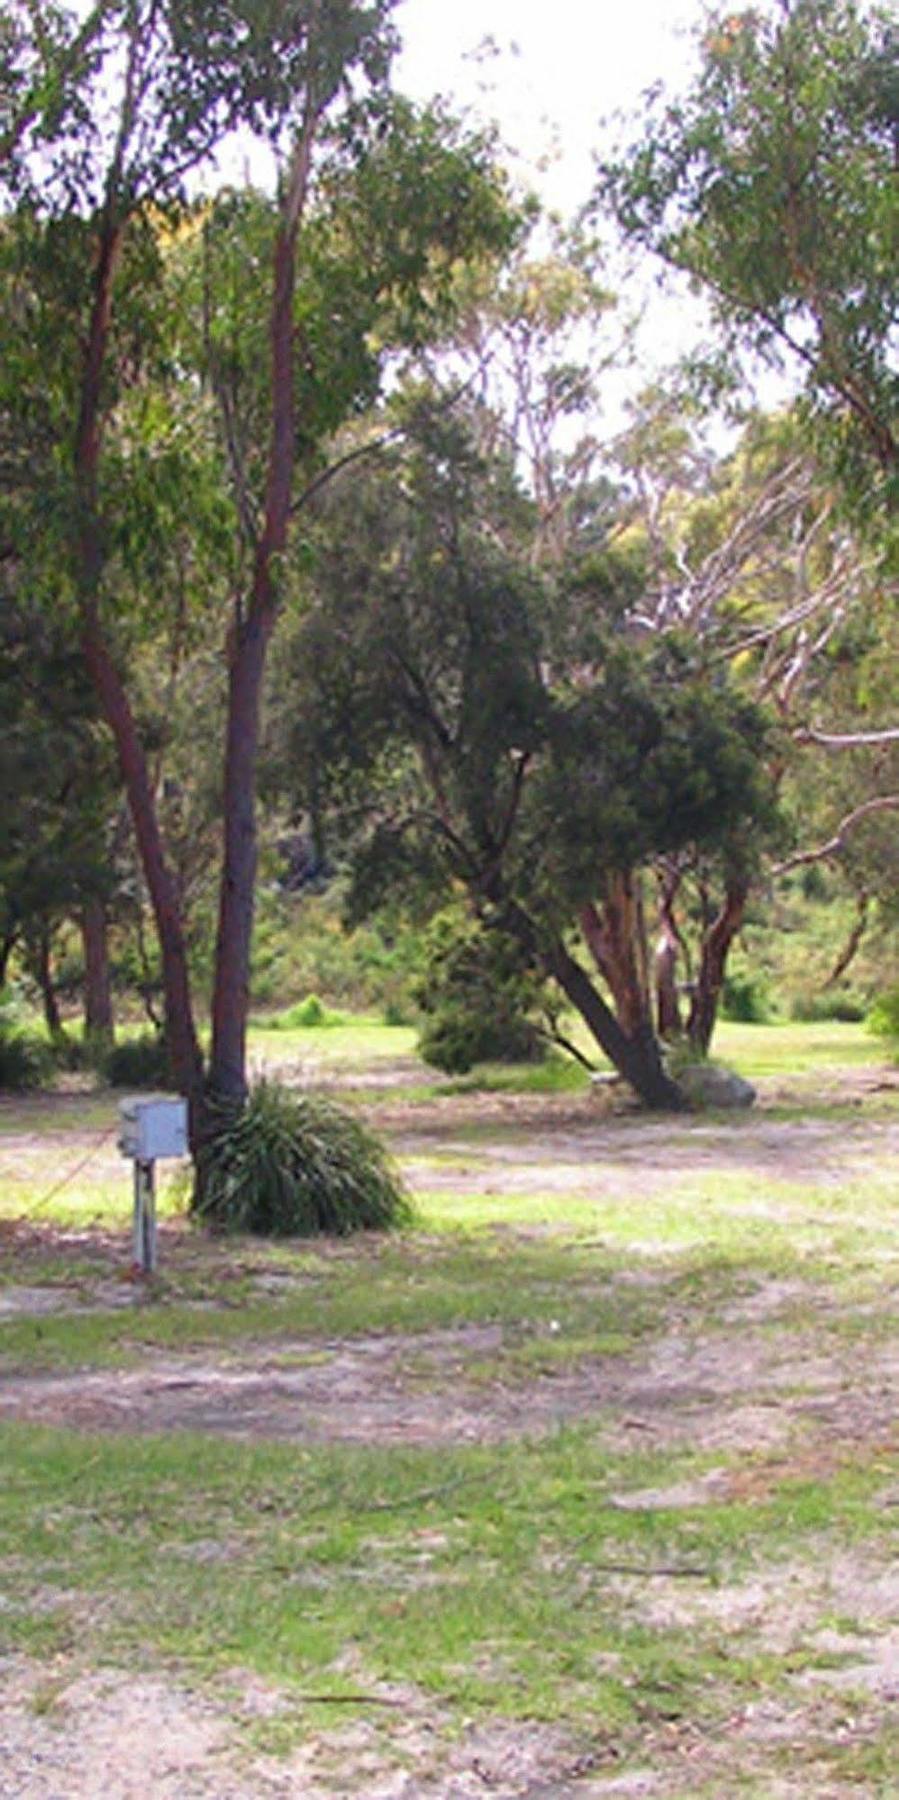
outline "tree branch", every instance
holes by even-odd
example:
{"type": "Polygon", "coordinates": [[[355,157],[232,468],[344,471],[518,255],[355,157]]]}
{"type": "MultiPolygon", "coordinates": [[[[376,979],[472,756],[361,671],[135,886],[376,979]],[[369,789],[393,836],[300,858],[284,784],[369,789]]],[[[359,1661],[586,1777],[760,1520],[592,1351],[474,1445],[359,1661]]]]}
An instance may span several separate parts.
{"type": "Polygon", "coordinates": [[[846,833],[864,819],[877,813],[899,810],[899,794],[874,797],[855,808],[842,819],[833,837],[815,849],[798,853],[773,866],[770,872],[772,877],[782,875],[797,867],[809,865],[840,854],[846,849],[846,833]]]}
{"type": "Polygon", "coordinates": [[[838,749],[881,745],[899,742],[899,727],[887,728],[877,731],[837,734],[824,733],[812,728],[800,727],[795,730],[793,734],[795,741],[802,744],[814,744],[831,749],[838,749]]]}

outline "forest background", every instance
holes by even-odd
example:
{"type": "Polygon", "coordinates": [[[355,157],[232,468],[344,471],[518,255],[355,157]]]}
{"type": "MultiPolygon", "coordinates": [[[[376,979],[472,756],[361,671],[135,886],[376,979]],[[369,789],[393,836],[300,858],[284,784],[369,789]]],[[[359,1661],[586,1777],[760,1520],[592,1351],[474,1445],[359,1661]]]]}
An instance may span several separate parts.
{"type": "Polygon", "coordinates": [[[720,1004],[733,1013],[894,1017],[895,769],[897,72],[889,15],[836,0],[801,0],[702,22],[693,73],[678,97],[659,90],[602,151],[592,192],[574,220],[547,214],[514,184],[497,134],[394,92],[392,6],[164,5],[133,0],[72,15],[57,6],[8,8],[0,47],[3,171],[2,550],[0,934],[5,1079],[43,1072],[46,1056],[22,1023],[38,997],[57,1058],[170,1079],[190,1099],[195,1150],[210,1135],[215,1106],[244,1104],[248,1008],[375,1006],[397,1020],[424,1014],[426,1049],[445,1068],[552,1044],[582,1061],[609,1059],[650,1106],[680,1106],[679,1065],[708,1053],[720,1004]],[[663,377],[642,385],[624,252],[684,275],[707,302],[708,334],[663,377]],[[255,141],[278,175],[272,187],[209,180],[228,143],[255,141]],[[763,367],[783,380],[779,405],[762,411],[752,385],[763,367]],[[110,1060],[117,1016],[127,1023],[124,1065],[110,1060]],[[144,1012],[154,1031],[133,1050],[130,1026],[144,1012]]]}

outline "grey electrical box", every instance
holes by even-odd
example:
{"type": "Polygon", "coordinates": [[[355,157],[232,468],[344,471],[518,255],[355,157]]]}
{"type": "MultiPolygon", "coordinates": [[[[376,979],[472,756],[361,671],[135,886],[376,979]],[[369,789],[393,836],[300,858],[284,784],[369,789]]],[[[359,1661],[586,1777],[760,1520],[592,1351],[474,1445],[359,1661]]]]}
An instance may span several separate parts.
{"type": "Polygon", "coordinates": [[[141,1162],[149,1162],[164,1158],[179,1158],[188,1154],[187,1128],[187,1105],[183,1099],[153,1096],[125,1098],[120,1104],[120,1122],[119,1149],[123,1155],[141,1162]]]}

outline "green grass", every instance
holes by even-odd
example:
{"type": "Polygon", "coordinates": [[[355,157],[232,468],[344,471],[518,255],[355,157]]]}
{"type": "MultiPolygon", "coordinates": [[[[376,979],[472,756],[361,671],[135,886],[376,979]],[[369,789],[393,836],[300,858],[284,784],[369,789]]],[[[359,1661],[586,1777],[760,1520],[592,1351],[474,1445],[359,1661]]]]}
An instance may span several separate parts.
{"type": "Polygon", "coordinates": [[[883,1044],[874,1039],[862,1024],[834,1022],[812,1023],[780,1022],[761,1025],[746,1025],[722,1021],[716,1030],[711,1056],[726,1062],[748,1077],[801,1075],[843,1066],[882,1066],[891,1063],[883,1044]]]}
{"type": "MultiPolygon", "coordinates": [[[[885,1388],[899,1259],[893,1104],[722,1120],[608,1119],[588,1108],[555,1131],[545,1107],[535,1127],[517,1107],[464,1111],[466,1084],[444,1119],[434,1107],[413,1134],[417,1226],[397,1239],[299,1247],[206,1239],[170,1226],[158,1280],[113,1309],[99,1287],[127,1266],[128,1168],[108,1152],[51,1203],[44,1238],[7,1240],[6,1283],[63,1287],[72,1312],[0,1319],[0,1374],[138,1368],[169,1352],[233,1370],[249,1363],[324,1376],[346,1347],[393,1336],[397,1354],[390,1377],[434,1415],[465,1396],[474,1420],[500,1420],[502,1441],[313,1445],[69,1432],[0,1423],[0,1646],[59,1666],[169,1668],[213,1685],[244,1669],[283,1688],[289,1709],[252,1741],[285,1754],[306,1732],[334,1729],[334,1713],[304,1696],[347,1696],[403,1682],[433,1708],[435,1734],[470,1720],[559,1721],[612,1760],[611,1773],[673,1766],[666,1742],[728,1747],[734,1718],[773,1705],[798,1722],[791,1740],[739,1741],[739,1763],[690,1774],[690,1792],[767,1794],[795,1776],[799,1792],[890,1792],[895,1727],[869,1703],[864,1730],[836,1738],[833,1723],[863,1710],[845,1695],[829,1696],[826,1672],[864,1656],[817,1640],[834,1623],[862,1644],[890,1623],[876,1613],[894,1555],[899,1439],[867,1410],[885,1388]],[[751,1351],[778,1373],[778,1385],[706,1392],[690,1361],[697,1345],[722,1360],[751,1351]],[[692,1419],[721,1425],[709,1450],[652,1404],[656,1357],[697,1387],[692,1419]],[[554,1383],[581,1384],[583,1417],[552,1428],[554,1383]],[[778,1425],[773,1442],[727,1436],[740,1407],[778,1425]],[[98,1212],[122,1237],[61,1240],[48,1226],[80,1224],[98,1212]],[[624,1417],[614,1384],[646,1371],[639,1417],[624,1417]],[[509,1418],[528,1419],[531,1390],[541,1395],[543,1433],[513,1431],[509,1418]],[[856,1555],[862,1575],[837,1592],[830,1571],[856,1555]],[[728,1599],[756,1581],[766,1598],[747,1612],[728,1599]],[[819,1418],[820,1394],[845,1396],[845,1414],[819,1418]],[[492,1329],[448,1346],[434,1332],[492,1329]]],[[[98,1136],[116,1116],[114,1101],[60,1097],[0,1107],[0,1220],[84,1154],[83,1108],[98,1136]]],[[[856,1026],[726,1026],[719,1051],[749,1073],[815,1072],[879,1059],[878,1047],[856,1026]]],[[[409,1033],[358,1022],[323,1034],[336,1068],[366,1069],[408,1052],[409,1033]]],[[[390,1715],[359,1704],[395,1761],[390,1715]]]]}
{"type": "Polygon", "coordinates": [[[702,1466],[696,1456],[609,1456],[588,1429],[559,1433],[538,1443],[437,1451],[247,1447],[181,1436],[143,1440],[95,1439],[7,1426],[0,1431],[6,1473],[0,1497],[0,1549],[8,1602],[0,1618],[0,1647],[59,1652],[74,1644],[93,1660],[159,1659],[207,1673],[238,1665],[293,1688],[349,1692],[360,1684],[340,1666],[349,1645],[372,1681],[410,1682],[461,1712],[490,1711],[509,1717],[564,1717],[626,1732],[649,1716],[690,1710],[708,1723],[804,1666],[822,1666],[824,1652],[773,1656],[715,1619],[656,1632],[646,1615],[654,1581],[683,1580],[701,1594],[788,1554],[821,1559],[861,1531],[886,1555],[887,1524],[874,1506],[875,1478],[857,1471],[814,1484],[785,1479],[754,1503],[629,1512],[611,1502],[622,1491],[682,1480],[702,1466]],[[37,1593],[53,1594],[54,1605],[34,1614],[37,1593]]]}

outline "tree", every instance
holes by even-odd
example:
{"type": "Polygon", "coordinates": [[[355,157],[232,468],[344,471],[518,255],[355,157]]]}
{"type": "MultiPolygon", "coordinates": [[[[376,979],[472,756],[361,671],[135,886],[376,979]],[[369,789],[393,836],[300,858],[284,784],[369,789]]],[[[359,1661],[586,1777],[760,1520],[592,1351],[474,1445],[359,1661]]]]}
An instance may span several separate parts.
{"type": "Polygon", "coordinates": [[[779,0],[770,9],[715,13],[700,28],[700,72],[683,98],[669,99],[657,88],[632,143],[602,163],[596,204],[610,210],[628,239],[649,249],[707,293],[732,345],[746,346],[777,364],[792,363],[804,372],[807,404],[859,513],[872,520],[895,514],[899,500],[899,379],[895,363],[895,333],[899,295],[899,84],[895,29],[887,11],[846,0],[779,0]]]}
{"type": "Polygon", "coordinates": [[[623,955],[639,955],[644,936],[624,917],[614,946],[605,939],[615,907],[641,910],[639,872],[650,857],[694,844],[710,847],[768,804],[759,753],[766,733],[760,713],[731,694],[723,672],[711,677],[673,637],[638,648],[616,618],[592,619],[575,658],[576,634],[568,639],[561,662],[553,656],[554,616],[562,602],[502,541],[522,500],[509,465],[484,465],[458,420],[439,414],[420,426],[408,454],[398,449],[322,503],[314,585],[315,599],[296,632],[292,646],[293,747],[299,793],[313,768],[330,802],[365,824],[352,855],[351,913],[360,918],[391,893],[427,909],[461,888],[486,927],[508,934],[561,990],[602,1050],[650,1107],[678,1107],[682,1097],[663,1067],[648,1005],[645,969],[615,989],[623,955]],[[575,951],[576,939],[612,991],[612,1006],[575,951]]]}
{"type": "MultiPolygon", "coordinates": [[[[133,459],[116,455],[116,428],[156,330],[165,273],[161,221],[184,205],[184,182],[236,123],[257,132],[278,164],[277,197],[263,212],[266,226],[251,292],[261,296],[253,331],[264,346],[263,379],[257,380],[252,467],[243,459],[226,416],[236,551],[226,569],[232,606],[227,642],[228,703],[223,778],[224,832],[209,1082],[218,1095],[237,1100],[244,1094],[247,985],[256,857],[255,784],[261,688],[267,652],[281,607],[285,558],[297,504],[297,471],[318,482],[326,434],[380,376],[387,336],[382,331],[380,355],[368,341],[391,307],[402,338],[421,336],[447,303],[445,272],[472,243],[504,242],[511,222],[482,145],[463,141],[447,118],[391,105],[386,83],[393,43],[390,0],[322,5],[312,0],[287,11],[273,0],[233,0],[233,4],[123,0],[104,8],[87,45],[75,20],[57,8],[16,6],[17,55],[41,68],[40,33],[52,48],[53,81],[34,84],[35,98],[10,126],[6,183],[17,209],[8,231],[22,259],[26,302],[50,263],[63,285],[50,291],[66,321],[68,359],[54,362],[55,442],[68,445],[69,479],[57,480],[52,541],[44,534],[43,571],[51,604],[71,606],[84,661],[116,745],[160,942],[169,1046],[179,1085],[191,1099],[195,1142],[202,1131],[204,1074],[189,979],[183,916],[159,820],[152,774],[124,675],[122,587],[136,575],[116,526],[133,459]],[[371,257],[366,309],[353,314],[359,292],[347,270],[359,269],[363,244],[371,257]],[[297,279],[308,252],[312,273],[310,292],[297,279]],[[412,171],[418,179],[415,208],[405,206],[412,171]],[[333,287],[323,292],[320,276],[329,260],[333,287]],[[309,342],[310,310],[319,338],[309,342]]],[[[25,330],[10,377],[19,379],[30,336],[25,330]]],[[[28,580],[35,557],[22,545],[18,580],[28,580]]]]}
{"type": "Polygon", "coordinates": [[[0,626],[0,786],[5,797],[0,832],[0,987],[13,949],[17,949],[40,988],[47,1025],[53,1038],[63,1033],[52,973],[52,940],[63,920],[78,919],[89,953],[84,1013],[88,1031],[108,1036],[113,1028],[107,982],[104,978],[102,922],[112,879],[107,858],[107,826],[117,793],[110,751],[70,647],[48,633],[46,620],[6,594],[0,626]]]}

